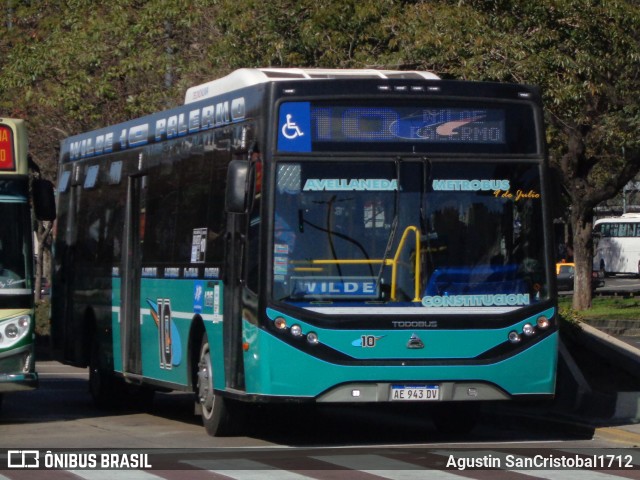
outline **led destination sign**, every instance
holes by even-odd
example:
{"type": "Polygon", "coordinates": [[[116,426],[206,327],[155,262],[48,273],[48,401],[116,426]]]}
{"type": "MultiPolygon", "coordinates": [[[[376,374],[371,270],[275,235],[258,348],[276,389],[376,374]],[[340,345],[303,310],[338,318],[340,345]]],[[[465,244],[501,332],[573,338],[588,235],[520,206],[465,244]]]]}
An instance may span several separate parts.
{"type": "Polygon", "coordinates": [[[314,141],[375,141],[390,142],[415,141],[434,143],[505,143],[505,116],[503,110],[490,109],[441,108],[389,107],[322,107],[312,109],[312,137],[314,141]]]}
{"type": "Polygon", "coordinates": [[[403,144],[441,146],[451,145],[502,146],[507,143],[507,109],[495,108],[420,106],[393,106],[338,105],[316,104],[309,102],[286,102],[280,108],[278,131],[278,150],[282,152],[307,152],[332,148],[331,145],[352,143],[365,144],[403,144]]]}

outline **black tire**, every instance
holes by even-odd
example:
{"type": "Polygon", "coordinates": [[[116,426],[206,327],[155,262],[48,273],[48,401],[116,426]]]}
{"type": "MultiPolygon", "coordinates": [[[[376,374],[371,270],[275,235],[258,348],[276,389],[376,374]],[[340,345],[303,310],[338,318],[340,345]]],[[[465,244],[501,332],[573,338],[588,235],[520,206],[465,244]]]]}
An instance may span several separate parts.
{"type": "Polygon", "coordinates": [[[204,332],[201,344],[197,365],[196,403],[198,401],[201,412],[203,424],[208,434],[212,436],[228,436],[235,433],[235,429],[233,424],[229,400],[215,393],[214,388],[213,369],[212,365],[210,348],[206,333],[204,332]]]}
{"type": "Polygon", "coordinates": [[[99,361],[99,356],[98,341],[93,341],[91,349],[89,371],[89,391],[94,403],[98,408],[105,409],[131,409],[137,411],[150,411],[152,407],[155,391],[148,386],[140,385],[128,384],[121,378],[116,377],[113,371],[103,368],[99,361]]]}

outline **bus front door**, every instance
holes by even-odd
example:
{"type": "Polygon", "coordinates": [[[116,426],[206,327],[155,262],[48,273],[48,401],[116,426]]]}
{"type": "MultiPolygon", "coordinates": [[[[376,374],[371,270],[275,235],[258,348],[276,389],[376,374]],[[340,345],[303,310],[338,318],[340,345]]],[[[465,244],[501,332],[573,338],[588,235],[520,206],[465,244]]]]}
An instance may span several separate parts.
{"type": "Polygon", "coordinates": [[[146,176],[138,176],[128,178],[127,201],[125,215],[124,241],[122,254],[121,291],[121,304],[120,308],[121,322],[122,367],[125,376],[138,376],[142,374],[142,367],[140,319],[141,246],[144,239],[146,176]]]}
{"type": "Polygon", "coordinates": [[[246,238],[244,214],[229,213],[227,221],[227,228],[225,264],[224,315],[225,319],[223,329],[226,385],[229,389],[244,390],[244,365],[242,349],[242,294],[243,286],[242,275],[243,260],[246,249],[245,244],[246,238]]]}

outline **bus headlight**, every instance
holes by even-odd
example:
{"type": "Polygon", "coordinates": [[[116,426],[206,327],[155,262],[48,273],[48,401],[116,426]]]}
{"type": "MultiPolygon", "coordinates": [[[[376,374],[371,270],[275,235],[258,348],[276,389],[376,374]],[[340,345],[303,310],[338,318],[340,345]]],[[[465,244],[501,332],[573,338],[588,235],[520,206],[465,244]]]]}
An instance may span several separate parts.
{"type": "Polygon", "coordinates": [[[316,345],[319,343],[319,339],[317,334],[314,332],[309,332],[307,335],[307,342],[312,345],[316,345]]]}
{"type": "Polygon", "coordinates": [[[523,331],[524,335],[528,336],[532,336],[535,332],[535,330],[533,326],[529,323],[526,323],[523,327],[523,331]]]}
{"type": "Polygon", "coordinates": [[[8,320],[0,322],[0,348],[7,348],[17,343],[21,340],[29,333],[31,324],[31,317],[28,315],[24,315],[12,318],[8,320]]]}
{"type": "Polygon", "coordinates": [[[519,343],[521,340],[521,336],[515,331],[511,331],[508,335],[508,341],[514,344],[519,343]]]}
{"type": "Polygon", "coordinates": [[[283,330],[286,329],[287,326],[286,321],[283,317],[277,317],[274,321],[274,323],[275,327],[279,330],[283,330]]]}
{"type": "Polygon", "coordinates": [[[7,338],[12,340],[18,337],[19,333],[19,331],[18,327],[15,323],[11,323],[5,327],[5,335],[7,338]]]}
{"type": "Polygon", "coordinates": [[[545,316],[540,316],[537,320],[537,326],[541,329],[547,329],[550,325],[550,320],[545,316]]]}
{"type": "Polygon", "coordinates": [[[302,336],[302,328],[300,327],[301,326],[296,324],[291,327],[290,332],[294,337],[298,337],[302,336]]]}

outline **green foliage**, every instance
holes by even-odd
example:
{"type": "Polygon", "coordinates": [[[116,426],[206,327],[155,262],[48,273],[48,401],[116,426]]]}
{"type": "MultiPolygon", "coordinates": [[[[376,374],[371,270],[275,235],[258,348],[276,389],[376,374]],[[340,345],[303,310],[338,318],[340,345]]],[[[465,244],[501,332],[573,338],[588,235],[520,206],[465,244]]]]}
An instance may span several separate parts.
{"type": "Polygon", "coordinates": [[[47,300],[42,300],[36,303],[35,310],[35,332],[37,336],[41,337],[45,337],[49,336],[50,332],[50,322],[49,318],[50,314],[50,302],[47,298],[47,300]]]}
{"type": "Polygon", "coordinates": [[[307,0],[179,0],[126,1],[50,0],[43,2],[11,0],[6,8],[3,26],[0,89],[0,108],[3,114],[22,116],[31,121],[35,139],[43,139],[51,145],[37,143],[38,157],[52,156],[57,140],[69,134],[140,115],[179,103],[186,86],[217,77],[239,67],[364,67],[428,69],[450,78],[520,82],[540,85],[545,95],[552,153],[557,160],[567,151],[567,132],[583,124],[591,127],[586,154],[598,157],[592,176],[602,182],[610,181],[609,164],[618,169],[626,160],[621,157],[621,146],[628,152],[638,151],[639,114],[637,67],[639,56],[640,13],[631,1],[609,2],[577,0],[426,1],[376,0],[349,0],[318,2],[307,0]]]}
{"type": "Polygon", "coordinates": [[[584,321],[584,317],[581,312],[574,310],[570,307],[560,307],[559,310],[559,314],[560,320],[569,324],[577,325],[579,322],[584,321]]]}
{"type": "Polygon", "coordinates": [[[637,297],[628,297],[617,296],[613,297],[595,297],[590,308],[579,312],[572,310],[570,297],[561,298],[559,304],[561,315],[565,315],[581,321],[602,320],[619,320],[640,321],[640,299],[637,297]]]}

